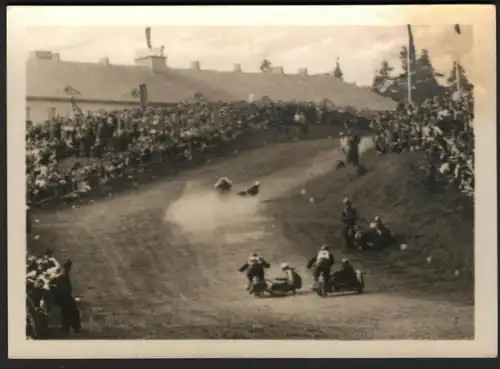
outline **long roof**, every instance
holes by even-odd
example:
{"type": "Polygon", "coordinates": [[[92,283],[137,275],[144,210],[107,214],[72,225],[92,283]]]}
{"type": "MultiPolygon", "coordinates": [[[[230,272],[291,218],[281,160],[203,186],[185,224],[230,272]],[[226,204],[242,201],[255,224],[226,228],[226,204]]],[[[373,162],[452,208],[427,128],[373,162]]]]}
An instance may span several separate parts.
{"type": "Polygon", "coordinates": [[[129,65],[115,65],[62,61],[52,62],[29,60],[27,64],[27,98],[50,99],[69,99],[68,88],[77,101],[101,101],[123,103],[138,103],[139,98],[131,92],[141,84],[147,84],[149,101],[157,103],[175,103],[193,98],[194,94],[200,93],[210,101],[237,101],[248,100],[251,94],[256,99],[266,96],[275,101],[320,101],[327,98],[337,106],[351,106],[356,108],[377,111],[394,109],[396,105],[394,101],[378,95],[366,88],[347,83],[328,75],[304,75],[294,74],[229,72],[189,69],[169,69],[161,73],[155,73],[148,67],[129,65]]]}

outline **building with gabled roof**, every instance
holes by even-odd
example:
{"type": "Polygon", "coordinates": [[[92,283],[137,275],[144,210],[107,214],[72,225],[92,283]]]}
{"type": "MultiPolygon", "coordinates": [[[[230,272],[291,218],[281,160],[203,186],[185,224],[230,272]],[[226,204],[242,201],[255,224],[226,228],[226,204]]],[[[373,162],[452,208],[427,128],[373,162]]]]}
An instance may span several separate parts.
{"type": "Polygon", "coordinates": [[[309,75],[306,69],[302,69],[296,74],[285,74],[282,67],[273,68],[270,72],[249,73],[243,72],[240,65],[236,64],[233,71],[221,71],[203,70],[199,61],[193,62],[190,69],[173,69],[167,67],[167,57],[163,55],[163,50],[147,50],[136,53],[135,65],[113,65],[107,57],[96,63],[87,63],[62,61],[59,54],[48,51],[34,51],[27,62],[27,78],[26,109],[27,119],[38,122],[49,119],[56,115],[70,116],[72,112],[71,96],[83,110],[112,110],[139,107],[140,101],[138,88],[142,84],[146,85],[149,104],[168,105],[191,99],[196,95],[200,94],[210,101],[246,101],[250,98],[255,101],[266,96],[275,101],[321,101],[327,98],[337,106],[351,106],[356,108],[378,111],[395,109],[396,102],[378,95],[367,89],[338,80],[328,74],[316,75],[309,75]]]}

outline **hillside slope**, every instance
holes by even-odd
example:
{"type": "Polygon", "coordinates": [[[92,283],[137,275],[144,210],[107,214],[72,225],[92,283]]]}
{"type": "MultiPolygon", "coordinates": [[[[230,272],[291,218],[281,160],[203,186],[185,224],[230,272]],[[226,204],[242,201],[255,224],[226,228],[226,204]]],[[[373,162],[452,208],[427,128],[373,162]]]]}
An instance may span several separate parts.
{"type": "Polygon", "coordinates": [[[362,218],[361,224],[365,225],[378,214],[398,238],[397,246],[379,253],[367,252],[363,253],[353,252],[348,256],[370,270],[375,269],[397,276],[395,284],[391,283],[391,290],[415,288],[413,292],[424,291],[426,295],[433,291],[438,291],[442,298],[473,302],[474,231],[473,201],[449,187],[431,195],[423,186],[424,173],[419,166],[423,159],[423,153],[408,153],[401,155],[376,156],[374,152],[367,152],[363,159],[369,171],[365,176],[357,178],[348,170],[343,169],[329,173],[305,185],[306,195],[301,195],[299,187],[287,198],[271,204],[270,209],[282,223],[284,233],[293,243],[309,248],[312,240],[314,245],[327,243],[344,256],[340,217],[343,197],[350,198],[362,218]],[[409,247],[403,251],[398,247],[403,243],[409,247]],[[310,197],[314,197],[314,204],[308,202],[310,197]]]}

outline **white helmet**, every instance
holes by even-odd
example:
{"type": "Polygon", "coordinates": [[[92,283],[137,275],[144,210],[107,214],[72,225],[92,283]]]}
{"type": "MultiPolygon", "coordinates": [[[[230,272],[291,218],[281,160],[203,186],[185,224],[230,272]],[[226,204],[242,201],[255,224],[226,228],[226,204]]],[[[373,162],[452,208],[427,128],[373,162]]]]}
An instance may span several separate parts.
{"type": "Polygon", "coordinates": [[[381,217],[377,215],[377,217],[376,215],[373,219],[374,222],[381,222],[381,217]]]}
{"type": "Polygon", "coordinates": [[[281,264],[281,268],[282,270],[289,269],[290,267],[290,265],[288,263],[284,262],[282,263],[281,264]]]}
{"type": "Polygon", "coordinates": [[[349,204],[350,202],[349,197],[348,199],[347,197],[343,199],[343,204],[349,204]]]}
{"type": "Polygon", "coordinates": [[[260,181],[255,181],[255,185],[254,183],[255,186],[260,186],[260,181]]]}

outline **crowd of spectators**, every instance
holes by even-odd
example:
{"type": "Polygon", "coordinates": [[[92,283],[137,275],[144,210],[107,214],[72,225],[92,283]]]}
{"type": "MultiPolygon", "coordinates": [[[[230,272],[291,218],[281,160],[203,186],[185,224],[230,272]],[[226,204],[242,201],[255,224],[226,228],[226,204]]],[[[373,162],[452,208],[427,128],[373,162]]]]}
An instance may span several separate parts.
{"type": "MultiPolygon", "coordinates": [[[[181,103],[175,106],[129,109],[108,112],[104,111],[83,113],[78,110],[72,118],[59,117],[43,123],[26,122],[26,149],[27,203],[34,204],[56,198],[62,198],[88,192],[113,179],[128,177],[150,163],[155,162],[167,163],[182,160],[190,160],[194,151],[203,151],[220,145],[249,130],[273,127],[286,131],[295,124],[307,129],[308,123],[328,123],[335,119],[330,108],[322,104],[307,103],[303,104],[262,101],[258,102],[223,103],[209,103],[205,102],[181,103]]],[[[441,160],[439,171],[447,176],[464,192],[471,193],[474,186],[473,159],[472,100],[466,99],[458,100],[435,98],[416,107],[401,104],[396,111],[381,113],[372,122],[371,126],[375,133],[374,141],[379,152],[429,149],[434,162],[441,160]]]]}
{"type": "MultiPolygon", "coordinates": [[[[297,108],[296,104],[246,103],[215,103],[182,103],[172,107],[158,107],[142,109],[130,109],[109,112],[103,111],[84,114],[77,110],[73,118],[58,117],[40,124],[26,123],[27,202],[31,204],[53,198],[60,198],[71,194],[87,192],[95,187],[112,179],[127,176],[142,165],[152,161],[163,162],[178,160],[182,158],[190,160],[194,150],[202,151],[219,145],[252,128],[266,127],[282,121],[293,121],[295,112],[297,108]],[[64,166],[61,162],[72,163],[70,167],[64,166]],[[71,161],[63,160],[72,157],[71,161]]],[[[310,104],[305,106],[301,106],[301,110],[311,118],[311,113],[317,115],[319,109],[310,104]]]]}
{"type": "Polygon", "coordinates": [[[406,104],[399,105],[396,111],[383,113],[371,122],[371,128],[375,131],[374,140],[378,153],[396,152],[426,150],[428,154],[428,164],[429,178],[432,184],[438,172],[445,176],[450,184],[456,185],[460,191],[472,197],[474,190],[474,160],[473,101],[471,96],[467,95],[459,99],[445,98],[437,98],[429,99],[417,107],[406,104]]]}

